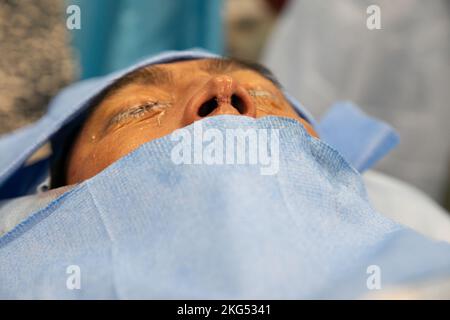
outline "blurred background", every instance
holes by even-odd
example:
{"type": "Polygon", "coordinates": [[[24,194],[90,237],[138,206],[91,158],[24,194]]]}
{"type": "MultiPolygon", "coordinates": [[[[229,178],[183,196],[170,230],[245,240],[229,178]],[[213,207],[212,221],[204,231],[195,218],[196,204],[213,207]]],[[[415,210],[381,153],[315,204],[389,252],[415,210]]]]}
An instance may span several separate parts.
{"type": "Polygon", "coordinates": [[[0,0],[0,135],[9,132],[36,120],[45,112],[48,101],[62,88],[73,81],[102,75],[129,65],[143,57],[165,50],[199,48],[265,64],[278,76],[282,84],[319,119],[333,102],[341,100],[352,100],[368,113],[386,121],[398,130],[401,138],[401,145],[379,164],[376,169],[412,184],[425,192],[448,209],[450,205],[450,0],[423,1],[419,0],[210,0],[44,0],[27,1],[15,0],[0,0]],[[366,25],[368,5],[378,5],[381,10],[381,30],[369,30],[366,25]],[[80,7],[81,28],[70,30],[65,23],[70,15],[66,10],[71,4],[80,7]]]}

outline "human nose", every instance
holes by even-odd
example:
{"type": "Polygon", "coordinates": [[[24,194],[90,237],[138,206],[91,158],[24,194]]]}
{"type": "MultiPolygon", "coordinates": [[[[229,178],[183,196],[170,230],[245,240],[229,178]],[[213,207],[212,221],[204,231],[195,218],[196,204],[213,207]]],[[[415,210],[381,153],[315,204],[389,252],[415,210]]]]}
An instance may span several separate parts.
{"type": "Polygon", "coordinates": [[[184,114],[184,121],[186,125],[206,117],[220,115],[242,115],[252,117],[256,117],[256,109],[251,97],[248,93],[233,77],[226,75],[219,75],[213,77],[203,85],[203,86],[188,102],[184,114]]]}

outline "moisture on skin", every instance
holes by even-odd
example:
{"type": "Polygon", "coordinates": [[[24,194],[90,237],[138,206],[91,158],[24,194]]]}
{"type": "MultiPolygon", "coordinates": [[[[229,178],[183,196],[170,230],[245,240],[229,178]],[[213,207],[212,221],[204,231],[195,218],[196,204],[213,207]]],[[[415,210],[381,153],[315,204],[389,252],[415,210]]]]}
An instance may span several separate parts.
{"type": "Polygon", "coordinates": [[[216,59],[201,59],[144,67],[150,76],[141,76],[105,97],[96,107],[84,124],[74,143],[68,159],[65,179],[67,184],[78,183],[95,175],[117,160],[147,142],[162,137],[205,117],[220,115],[238,115],[258,118],[271,115],[291,118],[299,121],[312,136],[317,137],[317,134],[309,123],[299,116],[274,83],[256,71],[232,62],[222,63],[216,59]]]}

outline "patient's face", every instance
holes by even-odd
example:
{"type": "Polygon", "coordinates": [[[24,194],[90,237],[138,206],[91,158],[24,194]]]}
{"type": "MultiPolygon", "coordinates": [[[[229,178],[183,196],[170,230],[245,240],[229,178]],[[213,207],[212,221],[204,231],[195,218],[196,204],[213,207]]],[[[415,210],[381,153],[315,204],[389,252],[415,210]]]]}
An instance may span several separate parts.
{"type": "Polygon", "coordinates": [[[66,177],[67,184],[80,182],[93,176],[120,158],[147,142],[164,136],[205,117],[220,115],[239,115],[257,118],[272,115],[292,118],[302,123],[310,135],[317,136],[312,127],[296,113],[275,84],[260,73],[252,68],[230,60],[202,59],[146,67],[121,79],[103,99],[88,118],[76,140],[69,156],[66,177]]]}

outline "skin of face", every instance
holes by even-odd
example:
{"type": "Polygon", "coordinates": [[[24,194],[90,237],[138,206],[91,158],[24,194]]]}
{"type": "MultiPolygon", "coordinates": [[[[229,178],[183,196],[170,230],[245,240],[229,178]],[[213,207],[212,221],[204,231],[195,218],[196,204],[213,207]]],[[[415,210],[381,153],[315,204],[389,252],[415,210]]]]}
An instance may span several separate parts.
{"type": "Polygon", "coordinates": [[[140,81],[130,83],[104,98],[87,119],[76,139],[69,155],[66,172],[66,184],[78,183],[95,175],[117,160],[149,141],[162,137],[205,117],[230,114],[258,118],[271,115],[291,118],[300,122],[311,136],[317,137],[317,134],[309,123],[300,117],[284,97],[282,93],[274,83],[252,69],[233,67],[226,68],[220,72],[211,72],[207,67],[210,63],[209,59],[202,59],[164,64],[158,64],[157,68],[170,76],[157,83],[140,81]]]}

